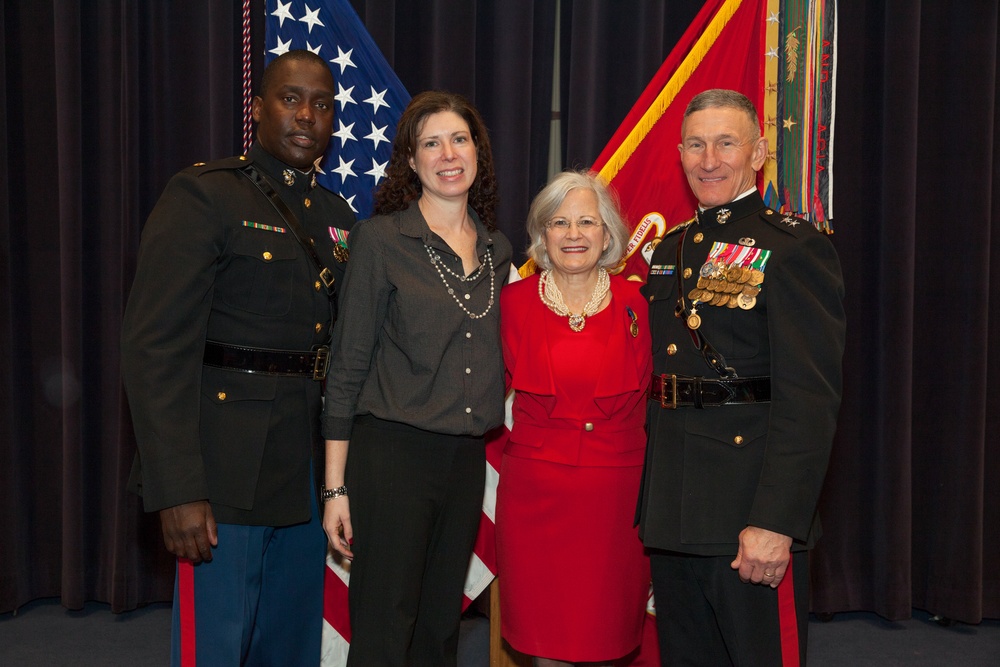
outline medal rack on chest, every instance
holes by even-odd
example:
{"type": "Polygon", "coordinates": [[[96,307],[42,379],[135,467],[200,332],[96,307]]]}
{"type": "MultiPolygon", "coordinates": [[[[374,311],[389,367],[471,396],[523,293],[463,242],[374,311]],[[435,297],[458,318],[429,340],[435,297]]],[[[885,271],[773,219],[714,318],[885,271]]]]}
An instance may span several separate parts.
{"type": "MultiPolygon", "coordinates": [[[[695,346],[701,353],[707,364],[723,379],[738,378],[738,373],[709,342],[701,330],[702,319],[698,311],[698,305],[707,305],[748,310],[754,307],[764,279],[763,269],[771,252],[753,248],[754,239],[745,238],[737,245],[716,242],[710,251],[708,259],[700,268],[696,286],[688,291],[685,286],[685,272],[683,258],[684,241],[689,228],[680,231],[677,244],[676,269],[678,291],[675,315],[683,321],[695,346]]],[[[724,224],[728,218],[728,210],[722,208],[719,212],[719,222],[724,224]]],[[[703,235],[698,231],[695,240],[700,241],[703,235]]]]}

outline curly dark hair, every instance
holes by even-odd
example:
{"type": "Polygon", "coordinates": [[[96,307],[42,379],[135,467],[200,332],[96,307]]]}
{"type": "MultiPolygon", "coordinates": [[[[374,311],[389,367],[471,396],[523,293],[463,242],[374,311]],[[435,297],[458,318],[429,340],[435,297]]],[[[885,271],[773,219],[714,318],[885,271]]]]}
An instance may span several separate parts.
{"type": "Polygon", "coordinates": [[[490,232],[496,229],[495,212],[498,200],[496,180],[491,146],[487,129],[479,113],[466,98],[458,94],[442,91],[425,91],[413,97],[400,118],[386,175],[375,194],[374,213],[387,214],[405,209],[422,195],[422,186],[415,172],[410,168],[409,160],[415,153],[418,134],[426,118],[435,113],[450,111],[462,117],[468,124],[473,142],[477,150],[477,176],[469,191],[469,204],[490,232]]]}

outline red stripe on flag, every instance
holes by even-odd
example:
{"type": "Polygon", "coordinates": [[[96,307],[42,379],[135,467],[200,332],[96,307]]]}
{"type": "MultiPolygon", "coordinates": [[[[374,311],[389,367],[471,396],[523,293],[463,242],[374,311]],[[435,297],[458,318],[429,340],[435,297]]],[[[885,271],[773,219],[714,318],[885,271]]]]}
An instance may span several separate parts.
{"type": "Polygon", "coordinates": [[[178,558],[177,568],[179,621],[180,663],[182,667],[196,667],[196,638],[195,615],[194,582],[193,563],[189,559],[178,558]]]}
{"type": "MultiPolygon", "coordinates": [[[[479,530],[474,548],[475,553],[495,575],[497,569],[496,560],[495,523],[484,511],[481,515],[479,530]]],[[[486,443],[486,458],[489,465],[499,473],[504,449],[511,431],[505,427],[501,427],[491,432],[491,437],[486,443]]]]}
{"type": "Polygon", "coordinates": [[[485,513],[481,513],[480,525],[474,548],[474,552],[492,573],[496,573],[496,567],[495,525],[485,513]]]}
{"type": "Polygon", "coordinates": [[[500,427],[489,433],[486,443],[486,460],[495,470],[499,472],[501,465],[504,448],[509,438],[510,432],[506,427],[500,427]]]}
{"type": "Polygon", "coordinates": [[[782,667],[797,667],[800,663],[800,650],[798,632],[798,625],[795,601],[792,564],[793,558],[790,558],[782,581],[777,587],[778,601],[779,629],[782,654],[782,667]]]}
{"type": "Polygon", "coordinates": [[[348,643],[351,639],[351,633],[348,602],[348,586],[331,568],[327,567],[325,572],[324,589],[324,618],[348,643]]]}

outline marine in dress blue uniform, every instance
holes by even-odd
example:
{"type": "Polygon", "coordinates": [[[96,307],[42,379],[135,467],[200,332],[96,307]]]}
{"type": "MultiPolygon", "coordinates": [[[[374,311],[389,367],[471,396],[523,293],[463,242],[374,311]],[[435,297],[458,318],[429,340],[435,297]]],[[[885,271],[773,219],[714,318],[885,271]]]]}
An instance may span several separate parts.
{"type": "Polygon", "coordinates": [[[806,221],[767,208],[754,186],[768,151],[751,102],[734,91],[707,91],[691,100],[682,128],[681,159],[690,184],[701,205],[695,219],[669,232],[653,252],[648,283],[641,289],[649,301],[654,370],[648,413],[649,438],[639,510],[640,535],[650,551],[663,665],[793,665],[805,660],[809,549],[821,533],[815,506],[824,478],[839,409],[844,338],[843,285],[838,258],[829,239],[806,221]]]}
{"type": "Polygon", "coordinates": [[[246,155],[193,166],[173,176],[143,228],[136,275],[125,315],[122,344],[123,373],[139,447],[129,486],[143,497],[145,510],[160,512],[166,547],[179,558],[175,603],[172,664],[319,664],[322,621],[322,585],[327,542],[318,519],[315,475],[323,471],[319,421],[322,385],[335,311],[335,293],[347,258],[342,242],[355,219],[346,201],[314,183],[313,163],[324,151],[331,135],[335,92],[328,65],[312,53],[297,51],[278,58],[268,67],[253,106],[258,141],[246,155]],[[260,178],[297,220],[328,273],[323,278],[287,219],[251,179],[260,178]]]}

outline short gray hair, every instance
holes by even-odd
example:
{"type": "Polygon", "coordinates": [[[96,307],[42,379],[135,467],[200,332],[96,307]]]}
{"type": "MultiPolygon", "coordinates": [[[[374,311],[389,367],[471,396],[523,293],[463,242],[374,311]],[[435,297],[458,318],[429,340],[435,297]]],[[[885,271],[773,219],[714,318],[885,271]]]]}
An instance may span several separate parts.
{"type": "Polygon", "coordinates": [[[616,195],[605,184],[596,173],[588,171],[564,171],[554,177],[535,197],[529,210],[526,227],[529,243],[526,253],[540,269],[547,270],[553,268],[545,247],[546,222],[553,216],[571,190],[580,189],[593,191],[597,199],[598,211],[610,242],[598,261],[598,265],[609,270],[619,265],[623,256],[628,232],[620,212],[616,195]]]}
{"type": "Polygon", "coordinates": [[[686,118],[696,112],[709,108],[731,108],[742,111],[746,114],[755,129],[760,129],[757,111],[752,101],[745,95],[737,91],[725,89],[709,89],[694,96],[685,109],[684,116],[686,118]]]}

